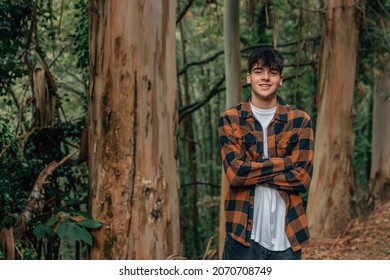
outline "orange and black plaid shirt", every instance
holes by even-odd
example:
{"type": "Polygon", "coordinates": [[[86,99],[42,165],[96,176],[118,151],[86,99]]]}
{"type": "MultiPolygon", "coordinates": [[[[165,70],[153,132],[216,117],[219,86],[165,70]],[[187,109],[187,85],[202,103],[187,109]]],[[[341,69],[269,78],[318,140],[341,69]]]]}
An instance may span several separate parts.
{"type": "Polygon", "coordinates": [[[268,158],[263,159],[263,133],[261,125],[256,119],[250,108],[250,97],[246,102],[242,102],[221,114],[218,129],[222,160],[226,176],[230,185],[225,200],[226,232],[239,242],[249,247],[252,227],[254,197],[256,184],[260,183],[271,188],[277,189],[286,204],[286,233],[293,251],[297,251],[309,242],[310,237],[304,208],[300,193],[306,192],[310,185],[313,168],[312,164],[313,160],[314,136],[310,118],[305,112],[298,110],[287,104],[279,96],[276,111],[267,131],[268,151],[268,158]]]}

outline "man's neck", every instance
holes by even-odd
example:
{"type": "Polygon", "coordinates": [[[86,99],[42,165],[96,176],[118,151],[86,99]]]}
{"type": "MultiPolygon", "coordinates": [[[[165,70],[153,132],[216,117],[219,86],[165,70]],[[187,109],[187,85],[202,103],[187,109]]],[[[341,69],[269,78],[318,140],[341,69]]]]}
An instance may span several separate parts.
{"type": "Polygon", "coordinates": [[[269,109],[274,108],[277,104],[277,98],[276,96],[272,98],[268,99],[252,98],[254,97],[252,94],[251,102],[254,106],[260,109],[269,109]]]}

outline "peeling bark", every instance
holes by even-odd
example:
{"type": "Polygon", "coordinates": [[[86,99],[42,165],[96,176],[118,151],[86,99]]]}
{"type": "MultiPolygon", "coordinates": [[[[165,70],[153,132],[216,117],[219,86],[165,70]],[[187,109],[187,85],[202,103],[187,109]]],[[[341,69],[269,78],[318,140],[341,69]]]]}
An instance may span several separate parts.
{"type": "Polygon", "coordinates": [[[177,167],[177,104],[175,41],[175,4],[171,1],[128,1],[124,0],[112,1],[92,0],[91,4],[90,17],[90,55],[91,66],[89,106],[88,161],[90,178],[89,201],[89,209],[95,220],[103,221],[103,226],[94,232],[95,242],[90,252],[91,259],[163,259],[169,255],[180,253],[179,207],[177,167]]]}
{"type": "Polygon", "coordinates": [[[354,141],[353,136],[353,105],[359,30],[357,8],[353,0],[340,1],[336,0],[325,1],[323,24],[323,32],[320,50],[317,99],[318,111],[314,157],[315,168],[309,194],[307,215],[312,236],[329,238],[336,237],[343,232],[350,220],[350,195],[354,188],[354,179],[352,165],[352,158],[354,141]]]}
{"type": "Polygon", "coordinates": [[[56,98],[54,90],[56,85],[49,84],[46,77],[45,71],[36,69],[34,73],[34,86],[35,110],[36,110],[35,114],[34,127],[54,126],[56,105],[56,98]]]}

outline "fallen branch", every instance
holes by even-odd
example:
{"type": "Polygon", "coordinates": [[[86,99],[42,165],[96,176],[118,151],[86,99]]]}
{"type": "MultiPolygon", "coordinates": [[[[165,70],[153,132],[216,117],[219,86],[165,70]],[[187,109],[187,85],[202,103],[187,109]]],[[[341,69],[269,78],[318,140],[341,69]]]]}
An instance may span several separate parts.
{"type": "Polygon", "coordinates": [[[56,169],[73,156],[77,152],[73,150],[73,152],[64,157],[60,162],[53,161],[44,169],[39,174],[37,179],[34,184],[31,192],[25,206],[19,215],[19,217],[15,224],[14,231],[14,236],[16,240],[21,237],[25,230],[29,221],[31,220],[32,216],[35,211],[39,206],[39,202],[43,195],[44,187],[47,183],[47,179],[53,172],[56,169]]]}
{"type": "Polygon", "coordinates": [[[348,242],[348,239],[344,238],[340,239],[342,238],[312,238],[309,246],[313,247],[318,246],[325,246],[329,248],[332,248],[336,246],[342,245],[347,242],[348,242]]]}
{"type": "Polygon", "coordinates": [[[214,238],[215,237],[211,236],[208,241],[208,243],[202,259],[202,260],[206,260],[206,256],[207,257],[209,253],[209,249],[214,238]]]}

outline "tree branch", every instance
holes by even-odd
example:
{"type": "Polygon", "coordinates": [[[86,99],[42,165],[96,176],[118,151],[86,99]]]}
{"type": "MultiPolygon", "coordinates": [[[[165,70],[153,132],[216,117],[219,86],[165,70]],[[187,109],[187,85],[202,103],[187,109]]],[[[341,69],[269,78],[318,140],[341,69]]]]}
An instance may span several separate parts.
{"type": "Polygon", "coordinates": [[[26,57],[31,43],[32,41],[32,37],[36,21],[38,8],[38,1],[35,1],[33,12],[31,20],[31,23],[27,39],[26,49],[24,53],[21,55],[26,57]]]}
{"type": "Polygon", "coordinates": [[[184,7],[182,11],[181,10],[176,20],[176,24],[178,24],[187,12],[191,6],[194,1],[195,0],[189,0],[189,3],[188,1],[185,7],[184,7]]]}
{"type": "Polygon", "coordinates": [[[39,174],[37,179],[34,184],[31,192],[25,206],[19,215],[19,217],[15,224],[14,231],[14,236],[16,240],[21,237],[25,230],[29,221],[32,219],[32,215],[39,206],[39,202],[43,194],[44,187],[47,183],[47,179],[54,171],[56,169],[73,156],[77,152],[73,150],[73,152],[64,157],[60,162],[53,161],[44,169],[39,174]]]}
{"type": "MultiPolygon", "coordinates": [[[[179,76],[184,74],[186,70],[188,70],[190,67],[202,65],[206,64],[216,59],[220,56],[224,54],[224,51],[219,51],[209,57],[199,61],[193,62],[186,64],[183,68],[178,71],[177,75],[179,76]]],[[[299,41],[294,41],[283,44],[278,45],[278,48],[289,47],[289,46],[298,44],[303,41],[314,41],[320,38],[320,36],[316,36],[318,37],[304,38],[299,41]]],[[[241,54],[255,49],[261,46],[271,46],[272,48],[272,45],[266,44],[259,44],[254,46],[250,46],[241,50],[241,54]]]]}
{"type": "Polygon", "coordinates": [[[7,150],[11,145],[13,143],[9,143],[1,150],[0,155],[0,159],[2,156],[7,150]]]}
{"type": "MultiPolygon", "coordinates": [[[[213,97],[219,93],[225,90],[225,88],[224,87],[220,87],[225,80],[225,79],[224,75],[211,90],[207,96],[202,100],[201,101],[197,101],[189,105],[183,107],[179,109],[179,118],[178,122],[180,123],[186,116],[194,112],[199,109],[206,104],[213,97]]],[[[317,62],[313,61],[311,62],[301,63],[298,65],[303,66],[313,65],[317,62]]],[[[292,76],[290,77],[286,77],[285,76],[284,81],[293,80],[291,79],[297,78],[296,76],[292,76]]],[[[243,88],[246,88],[250,86],[249,84],[243,84],[243,88]]],[[[294,67],[297,65],[287,65],[284,67],[294,67]]],[[[300,73],[298,77],[300,77],[304,74],[300,73]]]]}
{"type": "Polygon", "coordinates": [[[219,57],[219,56],[224,54],[224,51],[220,51],[203,60],[195,62],[190,63],[186,65],[185,65],[183,69],[179,70],[177,75],[179,76],[185,73],[185,71],[189,68],[193,66],[202,65],[206,64],[214,60],[219,57]]]}
{"type": "Polygon", "coordinates": [[[213,188],[220,188],[220,185],[218,185],[208,182],[195,181],[193,182],[192,182],[180,185],[180,187],[185,187],[195,185],[204,185],[209,186],[213,188]]]}
{"type": "Polygon", "coordinates": [[[179,123],[188,115],[195,111],[204,105],[215,95],[223,90],[219,87],[222,85],[225,80],[225,76],[223,76],[214,86],[210,91],[208,95],[202,100],[189,105],[179,109],[179,123]]]}
{"type": "Polygon", "coordinates": [[[54,57],[52,61],[48,64],[48,68],[52,68],[51,67],[56,61],[64,52],[69,46],[70,45],[65,45],[65,46],[61,48],[60,52],[55,56],[57,57],[54,57]]]}

